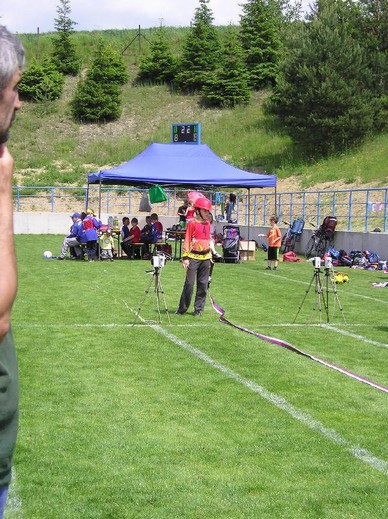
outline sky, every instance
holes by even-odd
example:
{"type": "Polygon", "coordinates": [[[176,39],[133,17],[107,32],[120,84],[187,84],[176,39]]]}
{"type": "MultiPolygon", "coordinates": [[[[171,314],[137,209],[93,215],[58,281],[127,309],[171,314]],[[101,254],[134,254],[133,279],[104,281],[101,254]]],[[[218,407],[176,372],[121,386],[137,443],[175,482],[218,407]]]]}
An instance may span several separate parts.
{"type": "MultiPolygon", "coordinates": [[[[199,0],[70,0],[71,12],[69,17],[77,23],[75,30],[129,29],[138,28],[139,24],[143,28],[156,27],[160,25],[171,26],[189,26],[194,16],[195,10],[199,5],[199,0]]],[[[14,0],[5,2],[0,8],[0,24],[5,25],[12,33],[36,33],[38,29],[40,33],[54,31],[54,20],[57,16],[57,8],[60,4],[59,0],[14,0]]],[[[214,25],[226,25],[230,23],[238,24],[242,11],[241,6],[247,0],[210,0],[209,6],[213,13],[214,19],[214,25]]]]}

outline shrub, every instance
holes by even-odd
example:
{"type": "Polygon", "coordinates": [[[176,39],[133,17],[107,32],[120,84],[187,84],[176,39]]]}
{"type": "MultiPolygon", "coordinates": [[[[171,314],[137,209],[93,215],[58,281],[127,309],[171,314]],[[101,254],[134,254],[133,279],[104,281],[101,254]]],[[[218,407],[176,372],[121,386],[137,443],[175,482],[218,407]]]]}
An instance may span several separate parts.
{"type": "Polygon", "coordinates": [[[79,83],[74,97],[71,103],[71,110],[74,118],[82,122],[103,122],[118,119],[121,113],[121,109],[120,90],[119,86],[113,83],[107,86],[92,79],[88,78],[79,83]]]}
{"type": "Polygon", "coordinates": [[[165,31],[162,26],[159,30],[155,41],[151,43],[151,54],[142,59],[139,66],[139,72],[136,79],[137,83],[147,82],[156,83],[171,83],[176,73],[177,63],[168,46],[165,35],[165,31]]]}
{"type": "Polygon", "coordinates": [[[87,75],[88,79],[92,80],[99,83],[113,83],[117,85],[124,85],[128,80],[128,74],[122,58],[110,45],[100,41],[97,46],[93,62],[87,75]]]}
{"type": "Polygon", "coordinates": [[[45,60],[42,64],[34,63],[24,72],[18,88],[21,98],[35,102],[51,101],[59,98],[62,93],[64,82],[64,77],[56,68],[50,60],[45,60]]]}

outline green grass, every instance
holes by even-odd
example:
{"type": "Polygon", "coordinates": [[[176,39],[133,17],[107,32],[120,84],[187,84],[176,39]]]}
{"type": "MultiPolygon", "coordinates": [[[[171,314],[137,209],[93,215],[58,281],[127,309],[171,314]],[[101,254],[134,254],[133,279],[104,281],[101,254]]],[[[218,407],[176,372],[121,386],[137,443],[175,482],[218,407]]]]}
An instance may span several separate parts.
{"type": "MultiPolygon", "coordinates": [[[[160,274],[172,325],[164,312],[159,326],[152,274],[144,272],[152,266],[146,261],[126,261],[85,263],[42,259],[43,250],[59,251],[62,236],[21,236],[16,237],[19,268],[19,291],[13,314],[13,328],[19,356],[21,392],[20,427],[15,463],[17,485],[12,494],[20,500],[7,517],[50,518],[189,518],[380,519],[387,516],[387,394],[295,354],[221,323],[208,301],[202,317],[174,316],[184,279],[181,263],[169,262],[160,274]],[[354,454],[361,449],[368,451],[362,460],[354,454]],[[134,314],[141,306],[138,320],[134,314]]],[[[350,271],[350,284],[338,287],[337,295],[343,309],[330,315],[331,327],[319,326],[319,312],[313,309],[315,301],[314,287],[306,294],[314,272],[310,263],[280,264],[279,272],[264,272],[265,254],[259,250],[255,262],[216,265],[210,292],[226,312],[226,318],[249,329],[285,340],[305,351],[388,386],[387,355],[386,290],[372,288],[371,282],[388,278],[382,272],[350,271]]]]}

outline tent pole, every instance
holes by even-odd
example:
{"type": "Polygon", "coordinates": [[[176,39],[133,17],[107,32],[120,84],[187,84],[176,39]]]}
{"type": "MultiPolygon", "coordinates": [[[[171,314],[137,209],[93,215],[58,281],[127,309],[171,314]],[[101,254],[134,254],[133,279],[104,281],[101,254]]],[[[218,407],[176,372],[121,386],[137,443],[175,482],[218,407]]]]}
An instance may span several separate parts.
{"type": "Polygon", "coordinates": [[[98,209],[99,219],[101,219],[101,188],[102,184],[101,182],[101,178],[100,176],[99,183],[99,205],[98,209]]]}
{"type": "Polygon", "coordinates": [[[250,188],[248,188],[248,243],[250,240],[250,226],[251,208],[251,195],[250,188]]]}
{"type": "Polygon", "coordinates": [[[90,185],[88,182],[87,187],[86,194],[85,207],[85,211],[86,211],[89,204],[89,193],[90,185]]]}
{"type": "Polygon", "coordinates": [[[278,216],[277,199],[277,182],[276,180],[274,194],[275,198],[274,203],[274,213],[277,218],[278,216]]]}

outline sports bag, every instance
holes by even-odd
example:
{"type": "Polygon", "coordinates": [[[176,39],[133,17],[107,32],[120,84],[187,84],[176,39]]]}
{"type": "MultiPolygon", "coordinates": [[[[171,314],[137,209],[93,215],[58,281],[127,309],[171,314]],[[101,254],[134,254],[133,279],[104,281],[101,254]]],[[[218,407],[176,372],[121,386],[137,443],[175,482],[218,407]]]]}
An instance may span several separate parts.
{"type": "Polygon", "coordinates": [[[142,194],[139,206],[139,212],[147,212],[149,213],[152,209],[149,200],[148,194],[145,190],[142,194]]]}
{"type": "Polygon", "coordinates": [[[155,185],[150,188],[149,189],[149,194],[150,202],[152,203],[156,203],[163,202],[167,200],[167,196],[163,189],[160,185],[155,185]]]}
{"type": "Polygon", "coordinates": [[[283,262],[299,262],[303,261],[301,259],[297,257],[296,253],[292,251],[290,251],[283,254],[283,262]]]}

